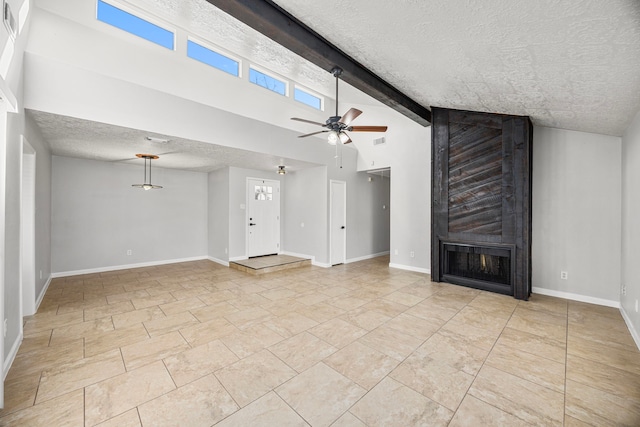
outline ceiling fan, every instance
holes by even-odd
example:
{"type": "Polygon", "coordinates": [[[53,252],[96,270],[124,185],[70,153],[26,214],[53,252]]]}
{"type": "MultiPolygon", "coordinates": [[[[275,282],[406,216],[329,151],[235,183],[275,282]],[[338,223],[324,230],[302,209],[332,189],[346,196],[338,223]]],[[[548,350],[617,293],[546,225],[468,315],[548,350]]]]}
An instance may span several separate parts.
{"type": "Polygon", "coordinates": [[[363,112],[354,108],[349,109],[343,116],[338,115],[338,85],[339,77],[342,73],[342,69],[338,67],[334,67],[331,71],[336,80],[336,111],[335,115],[328,118],[324,124],[317,122],[300,118],[290,118],[294,120],[324,127],[326,129],[308,134],[300,135],[299,138],[302,138],[322,133],[328,133],[328,143],[335,146],[339,140],[343,144],[347,144],[353,141],[345,131],[354,132],[386,132],[388,126],[350,126],[350,123],[363,112]]]}

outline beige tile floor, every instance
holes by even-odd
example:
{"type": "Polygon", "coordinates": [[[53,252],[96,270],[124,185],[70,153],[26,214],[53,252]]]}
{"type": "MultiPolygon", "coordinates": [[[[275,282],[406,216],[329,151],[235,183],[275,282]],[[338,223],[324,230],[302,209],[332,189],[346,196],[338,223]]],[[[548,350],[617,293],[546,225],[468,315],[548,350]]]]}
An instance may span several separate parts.
{"type": "Polygon", "coordinates": [[[5,382],[6,407],[0,414],[0,425],[15,426],[330,426],[484,426],[559,425],[573,426],[640,425],[640,355],[618,310],[536,295],[529,302],[452,285],[432,283],[426,275],[387,268],[387,257],[326,269],[306,267],[256,277],[205,261],[54,279],[37,314],[25,321],[25,339],[5,382]]]}

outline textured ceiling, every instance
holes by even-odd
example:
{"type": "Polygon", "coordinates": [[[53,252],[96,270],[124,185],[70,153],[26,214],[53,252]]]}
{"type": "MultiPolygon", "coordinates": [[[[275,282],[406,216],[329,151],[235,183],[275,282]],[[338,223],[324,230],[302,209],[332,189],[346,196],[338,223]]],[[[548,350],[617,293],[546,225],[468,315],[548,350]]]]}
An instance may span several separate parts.
{"type": "MultiPolygon", "coordinates": [[[[407,0],[391,3],[386,0],[276,0],[277,4],[385,80],[425,107],[434,106],[530,116],[536,125],[620,136],[640,108],[640,0],[428,0],[407,0]]],[[[55,154],[109,160],[128,159],[136,152],[166,153],[158,162],[159,166],[205,171],[228,165],[267,170],[276,166],[281,159],[240,150],[174,138],[166,147],[151,147],[143,140],[144,132],[37,112],[32,112],[55,154]]],[[[215,8],[205,0],[127,0],[130,4],[207,40],[329,97],[333,97],[334,81],[331,75],[215,8]]],[[[341,86],[341,104],[370,104],[371,99],[345,84],[341,86]]],[[[293,169],[306,167],[304,163],[285,158],[285,163],[293,169]]]]}
{"type": "Polygon", "coordinates": [[[304,0],[276,0],[277,4],[388,82],[424,106],[437,106],[530,116],[536,125],[615,135],[621,135],[640,108],[640,1],[636,0],[482,0],[409,0],[390,3],[386,0],[326,0],[319,2],[304,0]]]}
{"type": "Polygon", "coordinates": [[[93,160],[142,164],[141,160],[134,156],[138,153],[159,155],[159,159],[154,161],[154,166],[200,172],[208,172],[227,166],[232,166],[259,170],[276,171],[278,165],[284,164],[289,172],[318,165],[307,162],[257,153],[238,149],[164,135],[152,134],[143,131],[43,112],[28,110],[27,112],[35,121],[51,148],[53,155],[91,159],[93,160]],[[170,140],[165,143],[150,142],[144,138],[148,136],[170,140]]]}
{"type": "Polygon", "coordinates": [[[331,95],[333,90],[333,79],[332,75],[294,54],[265,36],[233,18],[213,6],[205,0],[129,0],[129,2],[185,29],[190,33],[197,35],[237,55],[250,60],[254,64],[264,66],[270,70],[292,79],[310,88],[326,95],[331,95]]]}

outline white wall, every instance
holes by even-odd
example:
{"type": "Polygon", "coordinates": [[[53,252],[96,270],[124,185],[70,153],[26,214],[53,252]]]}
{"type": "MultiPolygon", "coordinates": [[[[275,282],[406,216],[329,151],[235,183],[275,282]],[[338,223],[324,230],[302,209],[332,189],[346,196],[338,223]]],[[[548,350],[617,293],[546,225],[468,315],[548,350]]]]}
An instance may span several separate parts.
{"type": "Polygon", "coordinates": [[[391,164],[391,204],[390,218],[391,222],[390,261],[392,266],[423,272],[430,273],[431,205],[431,127],[410,131],[395,143],[391,164]],[[410,256],[414,251],[414,257],[410,256]]]}
{"type": "Polygon", "coordinates": [[[637,113],[633,121],[622,137],[622,279],[622,285],[626,287],[626,295],[621,295],[620,300],[623,314],[639,348],[640,348],[640,315],[638,311],[638,304],[640,304],[640,220],[640,195],[637,191],[640,187],[640,112],[637,113]]]}
{"type": "MultiPolygon", "coordinates": [[[[186,52],[187,32],[177,27],[176,51],[172,51],[155,45],[95,19],[95,1],[77,0],[67,0],[60,2],[45,0],[36,2],[38,7],[34,8],[34,29],[28,49],[31,54],[42,56],[93,72],[111,76],[117,79],[191,100],[236,114],[283,126],[291,126],[290,117],[300,116],[301,109],[299,103],[247,82],[247,78],[241,79],[220,71],[187,57],[186,52]],[[251,103],[247,103],[244,97],[237,97],[239,91],[251,91],[251,103]]],[[[324,122],[328,112],[334,108],[333,102],[328,99],[324,113],[305,107],[304,118],[324,122]]],[[[248,63],[244,63],[244,76],[248,75],[248,63]]],[[[174,23],[167,23],[170,27],[175,28],[174,23]]]]}
{"type": "MultiPolygon", "coordinates": [[[[21,137],[25,128],[25,117],[23,107],[23,54],[29,31],[29,19],[11,45],[13,51],[6,74],[0,77],[0,89],[7,98],[16,103],[8,107],[11,109],[17,107],[17,112],[7,114],[0,122],[0,131],[5,132],[0,139],[0,159],[1,163],[0,172],[4,175],[0,179],[3,214],[0,218],[3,222],[0,226],[0,235],[4,239],[0,243],[3,247],[0,270],[0,288],[2,295],[3,313],[0,313],[0,321],[7,320],[7,332],[2,345],[4,368],[5,375],[22,339],[22,320],[20,316],[20,195],[21,169],[21,137]]],[[[4,54],[9,38],[5,26],[0,24],[0,54],[4,54]]],[[[17,20],[24,1],[12,0],[9,2],[17,20]]]]}
{"type": "Polygon", "coordinates": [[[228,167],[208,173],[208,256],[213,258],[220,262],[228,262],[229,258],[228,251],[229,243],[229,169],[228,167]]]}
{"type": "Polygon", "coordinates": [[[297,171],[286,175],[286,190],[282,194],[282,204],[283,220],[282,224],[283,236],[282,247],[285,252],[316,257],[314,262],[326,265],[328,261],[328,242],[327,238],[328,222],[327,210],[328,202],[328,190],[327,166],[313,168],[297,171]]]}
{"type": "MultiPolygon", "coordinates": [[[[5,212],[4,263],[4,296],[5,300],[4,315],[7,320],[7,335],[5,339],[5,357],[9,354],[11,347],[20,340],[21,329],[20,302],[20,222],[21,208],[20,210],[21,156],[22,150],[20,140],[24,127],[24,113],[15,114],[10,113],[7,118],[6,139],[5,212]]],[[[18,94],[18,99],[22,98],[18,94]]]]}
{"type": "Polygon", "coordinates": [[[138,166],[53,156],[52,197],[52,270],[59,275],[95,269],[101,269],[163,261],[180,260],[207,256],[208,243],[207,196],[207,174],[157,168],[153,172],[154,184],[163,186],[163,189],[146,191],[130,186],[143,181],[143,161],[138,166]],[[130,248],[132,256],[126,255],[130,248]]]}
{"type": "Polygon", "coordinates": [[[535,126],[533,134],[532,255],[532,279],[533,291],[583,300],[617,307],[620,291],[621,227],[621,139],[617,137],[535,126]],[[560,279],[560,271],[568,272],[568,280],[560,279]]]}

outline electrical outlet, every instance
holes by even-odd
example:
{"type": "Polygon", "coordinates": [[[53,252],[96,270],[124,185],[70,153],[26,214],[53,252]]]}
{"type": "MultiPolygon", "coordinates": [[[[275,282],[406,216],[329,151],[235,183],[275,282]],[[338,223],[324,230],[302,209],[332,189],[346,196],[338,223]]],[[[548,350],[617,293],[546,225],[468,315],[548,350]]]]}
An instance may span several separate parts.
{"type": "Polygon", "coordinates": [[[6,338],[8,329],[8,319],[5,319],[4,321],[3,330],[3,334],[4,338],[6,338]]]}
{"type": "Polygon", "coordinates": [[[624,285],[622,285],[621,290],[621,294],[622,296],[626,296],[626,286],[624,285]]]}
{"type": "Polygon", "coordinates": [[[398,255],[398,249],[395,249],[394,251],[394,255],[398,255]]]}
{"type": "Polygon", "coordinates": [[[39,278],[42,279],[42,270],[40,270],[39,273],[39,278]]]}
{"type": "Polygon", "coordinates": [[[560,278],[563,280],[567,280],[568,278],[568,272],[564,271],[561,271],[560,274],[560,278]]]}
{"type": "Polygon", "coordinates": [[[410,253],[410,257],[413,258],[415,257],[415,255],[414,251],[411,251],[410,253]]]}
{"type": "Polygon", "coordinates": [[[131,256],[132,255],[132,251],[133,250],[129,249],[127,251],[127,256],[131,256]]]}

